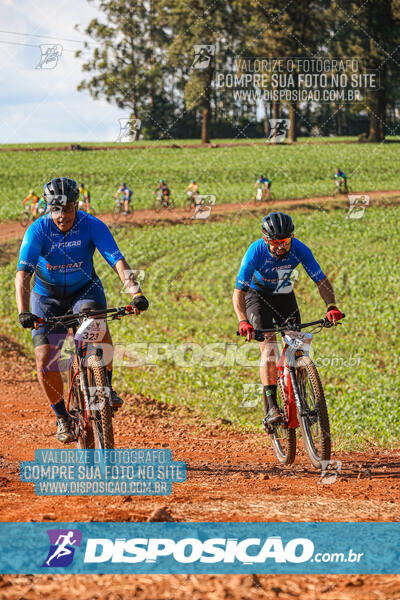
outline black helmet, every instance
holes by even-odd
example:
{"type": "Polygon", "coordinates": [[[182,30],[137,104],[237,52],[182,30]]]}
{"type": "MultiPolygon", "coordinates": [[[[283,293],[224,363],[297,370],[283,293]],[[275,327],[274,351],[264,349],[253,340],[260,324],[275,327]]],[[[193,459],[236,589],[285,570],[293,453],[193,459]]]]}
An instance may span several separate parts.
{"type": "Polygon", "coordinates": [[[43,195],[44,199],[48,205],[55,205],[62,206],[70,202],[76,202],[79,198],[79,189],[75,180],[64,177],[56,178],[45,184],[43,195]]]}
{"type": "Polygon", "coordinates": [[[285,213],[279,212],[274,212],[269,214],[263,219],[262,224],[262,233],[269,239],[280,239],[287,238],[291,236],[294,230],[294,225],[291,217],[285,213]]]}

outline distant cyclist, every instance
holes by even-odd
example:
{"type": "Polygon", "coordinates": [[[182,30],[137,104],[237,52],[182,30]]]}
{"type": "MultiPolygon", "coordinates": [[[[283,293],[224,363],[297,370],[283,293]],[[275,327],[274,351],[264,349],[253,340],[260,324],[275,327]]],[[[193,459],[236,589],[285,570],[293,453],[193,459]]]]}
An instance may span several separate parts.
{"type": "Polygon", "coordinates": [[[122,199],[124,212],[123,213],[124,215],[128,215],[130,211],[129,210],[129,205],[132,199],[133,192],[132,191],[126,184],[125,182],[122,182],[120,186],[115,195],[115,199],[117,200],[118,199],[120,194],[122,194],[122,199]]]}
{"type": "MultiPolygon", "coordinates": [[[[320,295],[326,305],[327,318],[335,324],[342,318],[342,313],[336,306],[334,290],[308,247],[294,236],[294,225],[290,216],[281,212],[274,212],[264,217],[261,228],[262,237],[250,245],[243,258],[237,278],[233,298],[233,306],[239,322],[239,333],[249,340],[254,338],[254,329],[271,329],[274,323],[281,326],[287,318],[292,318],[297,323],[301,322],[300,315],[290,276],[293,271],[300,263],[317,286],[320,295]]],[[[276,337],[274,333],[269,333],[260,344],[261,359],[260,366],[260,376],[263,387],[263,401],[268,410],[263,422],[266,428],[279,422],[282,418],[277,403],[276,337]]]]}
{"type": "Polygon", "coordinates": [[[272,181],[263,175],[260,175],[255,185],[256,190],[261,187],[263,191],[263,200],[268,200],[270,196],[270,189],[272,185],[272,181]]]}
{"type": "Polygon", "coordinates": [[[199,193],[199,187],[196,181],[197,180],[192,179],[190,183],[187,187],[185,191],[188,197],[191,201],[191,208],[195,208],[197,205],[197,200],[199,193]]]}
{"type": "MultiPolygon", "coordinates": [[[[49,218],[36,220],[27,230],[21,245],[15,284],[19,323],[25,328],[31,328],[39,382],[56,415],[57,429],[56,438],[64,444],[73,441],[75,436],[71,418],[67,412],[63,394],[63,383],[57,359],[63,342],[68,332],[64,327],[50,328],[41,324],[36,330],[37,317],[46,318],[63,315],[68,312],[78,313],[86,308],[105,309],[107,305],[103,286],[93,267],[93,256],[96,248],[119,277],[132,297],[132,305],[136,314],[148,309],[148,302],[107,226],[97,218],[78,209],[79,189],[75,181],[65,177],[51,179],[44,187],[44,197],[49,209],[49,218]],[[35,273],[34,289],[30,291],[31,276],[35,273]]],[[[123,402],[112,388],[112,351],[103,355],[108,357],[106,365],[112,405],[115,411],[121,407],[123,402]]],[[[108,328],[102,343],[112,350],[111,338],[108,328]]]]}
{"type": "Polygon", "coordinates": [[[30,202],[30,210],[33,218],[37,217],[39,213],[39,207],[43,206],[44,208],[44,202],[39,197],[33,190],[30,190],[29,194],[27,196],[22,202],[23,206],[30,202]]]}
{"type": "Polygon", "coordinates": [[[162,203],[162,205],[166,208],[168,208],[170,204],[170,191],[166,182],[164,179],[160,179],[155,191],[156,192],[153,192],[156,196],[161,195],[160,199],[162,203]]]}
{"type": "Polygon", "coordinates": [[[84,211],[89,213],[90,211],[90,193],[88,189],[86,188],[84,183],[80,183],[79,186],[80,199],[79,200],[79,208],[84,211]]]}
{"type": "Polygon", "coordinates": [[[334,179],[335,184],[338,191],[340,191],[343,186],[343,188],[344,192],[347,193],[348,191],[347,181],[347,177],[345,173],[339,168],[337,168],[335,172],[334,179]]]}

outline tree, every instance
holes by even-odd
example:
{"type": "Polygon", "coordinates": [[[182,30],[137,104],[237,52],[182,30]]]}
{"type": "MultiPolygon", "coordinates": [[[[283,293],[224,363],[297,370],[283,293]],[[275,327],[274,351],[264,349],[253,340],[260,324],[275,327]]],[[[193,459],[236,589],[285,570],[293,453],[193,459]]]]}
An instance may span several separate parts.
{"type": "Polygon", "coordinates": [[[161,0],[162,11],[159,16],[159,25],[164,24],[170,32],[170,42],[168,50],[168,63],[173,67],[182,71],[186,81],[184,88],[185,105],[188,110],[200,109],[202,117],[201,122],[201,143],[208,143],[211,137],[212,95],[212,84],[217,67],[225,64],[228,56],[232,54],[231,40],[239,36],[241,28],[239,14],[235,4],[220,0],[216,0],[211,3],[207,0],[196,0],[192,3],[185,0],[161,0]]]}
{"type": "MultiPolygon", "coordinates": [[[[131,133],[137,135],[139,119],[145,127],[157,125],[156,111],[166,103],[162,86],[165,67],[162,58],[162,54],[158,49],[164,41],[165,34],[162,29],[156,27],[157,3],[153,0],[138,0],[134,3],[129,0],[98,0],[99,7],[105,15],[107,24],[101,22],[97,19],[93,19],[84,32],[99,44],[93,49],[91,58],[81,67],[83,71],[92,75],[90,79],[84,80],[78,85],[78,91],[87,90],[95,99],[104,98],[109,102],[115,103],[118,107],[129,110],[131,122],[131,133]]],[[[85,42],[85,50],[89,50],[90,44],[85,42]]],[[[75,55],[80,56],[83,51],[78,51],[75,55]]],[[[162,131],[161,125],[157,130],[162,131]]]]}
{"type": "Polygon", "coordinates": [[[336,15],[334,23],[336,45],[342,55],[354,57],[360,61],[360,72],[373,72],[377,74],[379,79],[379,89],[366,90],[362,107],[368,111],[369,119],[369,129],[368,142],[379,142],[384,139],[386,132],[386,115],[387,105],[390,100],[394,101],[399,92],[398,78],[400,70],[400,5],[398,0],[370,0],[361,4],[350,0],[341,0],[332,4],[332,10],[336,15]]]}
{"type": "MultiPolygon", "coordinates": [[[[256,0],[252,0],[254,11],[251,27],[252,31],[261,32],[255,38],[253,33],[254,42],[249,44],[256,55],[272,58],[281,58],[285,72],[289,73],[285,65],[289,66],[289,62],[284,60],[294,58],[312,58],[319,55],[322,44],[326,37],[328,29],[326,18],[327,0],[298,0],[294,2],[289,2],[283,9],[280,0],[266,0],[261,3],[256,0]]],[[[295,142],[297,137],[299,110],[299,102],[293,98],[288,104],[289,118],[290,122],[288,136],[290,142],[295,142]]],[[[293,72],[293,85],[290,89],[294,92],[298,90],[298,73],[295,68],[293,72]]],[[[273,101],[273,118],[279,118],[279,102],[273,101]]]]}

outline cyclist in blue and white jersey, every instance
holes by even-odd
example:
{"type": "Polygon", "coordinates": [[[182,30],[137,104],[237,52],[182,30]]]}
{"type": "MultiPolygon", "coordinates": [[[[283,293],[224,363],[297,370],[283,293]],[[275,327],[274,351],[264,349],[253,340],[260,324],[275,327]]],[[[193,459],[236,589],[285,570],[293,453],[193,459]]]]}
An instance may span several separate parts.
{"type": "MultiPolygon", "coordinates": [[[[57,419],[57,439],[64,443],[73,441],[74,437],[71,420],[66,410],[63,395],[63,385],[56,358],[60,345],[67,335],[67,331],[64,327],[51,331],[43,325],[34,330],[36,317],[48,318],[62,315],[69,311],[78,313],[85,308],[107,308],[106,300],[102,284],[94,269],[93,256],[96,248],[119,276],[128,292],[132,294],[132,305],[137,313],[147,310],[148,302],[107,226],[97,218],[78,209],[79,189],[75,181],[68,178],[62,177],[53,179],[44,186],[44,198],[49,209],[48,215],[37,220],[27,229],[21,245],[15,283],[19,321],[22,327],[31,329],[36,359],[38,378],[44,392],[51,404],[57,419]],[[30,292],[30,280],[35,273],[34,288],[30,292]]],[[[107,365],[112,404],[115,411],[122,406],[122,401],[111,387],[112,371],[112,357],[107,365]]],[[[112,342],[108,329],[102,342],[112,349],[112,342]]]]}
{"type": "Polygon", "coordinates": [[[336,168],[335,174],[334,177],[335,184],[338,190],[340,190],[342,186],[344,190],[347,194],[348,190],[347,181],[347,177],[345,173],[340,168],[336,168]]]}
{"type": "Polygon", "coordinates": [[[256,191],[260,186],[263,191],[263,200],[268,200],[270,196],[270,190],[272,185],[272,181],[268,178],[263,175],[260,175],[260,176],[256,182],[255,185],[256,191]]]}
{"type": "MultiPolygon", "coordinates": [[[[280,327],[287,318],[292,318],[296,323],[300,323],[300,315],[290,276],[293,271],[300,263],[317,286],[319,292],[327,307],[327,318],[335,324],[342,318],[342,312],[336,307],[334,289],[308,247],[294,236],[294,225],[290,216],[280,212],[272,212],[262,220],[262,237],[250,245],[242,261],[237,278],[233,298],[234,309],[239,322],[239,333],[249,340],[254,338],[254,329],[271,329],[275,323],[280,327]]],[[[276,336],[272,333],[266,335],[265,341],[260,343],[261,360],[260,367],[260,376],[263,387],[263,397],[265,405],[268,409],[265,422],[266,426],[278,423],[281,417],[277,404],[276,336]]]]}
{"type": "Polygon", "coordinates": [[[115,195],[115,197],[116,201],[121,193],[122,193],[122,198],[124,211],[123,214],[128,216],[129,212],[129,205],[132,199],[133,192],[132,191],[126,184],[125,182],[122,182],[120,186],[115,195]]]}

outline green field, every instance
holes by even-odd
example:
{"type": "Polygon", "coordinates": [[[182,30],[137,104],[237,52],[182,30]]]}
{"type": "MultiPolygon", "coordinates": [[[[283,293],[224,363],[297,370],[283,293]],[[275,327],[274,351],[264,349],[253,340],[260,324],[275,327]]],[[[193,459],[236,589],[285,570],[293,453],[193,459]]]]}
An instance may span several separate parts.
{"type": "Polygon", "coordinates": [[[333,187],[332,178],[336,166],[340,166],[349,177],[349,183],[354,191],[399,189],[398,144],[319,144],[309,143],[292,146],[286,145],[260,145],[252,147],[186,148],[151,148],[140,150],[116,150],[85,152],[62,151],[0,152],[0,221],[16,218],[21,214],[21,202],[31,188],[40,193],[45,182],[55,176],[68,176],[84,182],[90,189],[94,206],[97,212],[112,210],[114,203],[113,196],[121,181],[126,181],[133,190],[135,207],[139,209],[151,206],[154,200],[153,192],[160,177],[166,179],[176,203],[181,206],[185,201],[184,191],[192,177],[199,182],[201,194],[215,194],[217,204],[232,202],[243,202],[253,198],[255,181],[261,173],[269,176],[273,183],[272,188],[275,198],[299,198],[331,194],[333,187]]]}
{"type": "MultiPolygon", "coordinates": [[[[112,324],[111,328],[120,366],[115,367],[115,388],[127,392],[140,392],[160,400],[193,407],[201,411],[206,419],[227,418],[236,426],[259,428],[262,415],[261,404],[256,408],[243,408],[243,384],[258,383],[257,344],[250,345],[253,350],[248,356],[252,366],[246,366],[245,349],[250,347],[235,335],[237,325],[231,302],[235,278],[242,255],[250,243],[259,236],[260,219],[250,217],[227,221],[165,227],[127,228],[116,230],[116,238],[132,267],[144,269],[143,287],[151,302],[148,313],[112,324]]],[[[395,334],[400,328],[398,301],[400,278],[397,247],[399,207],[376,208],[370,207],[362,219],[346,219],[346,210],[302,212],[293,213],[297,236],[310,247],[336,289],[338,304],[347,315],[342,326],[321,332],[313,341],[315,360],[325,387],[336,447],[362,448],[370,443],[399,446],[400,412],[398,393],[400,382],[398,352],[394,346],[395,334]]],[[[20,341],[31,352],[30,334],[18,327],[13,288],[15,261],[10,259],[16,249],[14,244],[2,256],[4,265],[1,272],[0,312],[4,317],[4,331],[20,341]]],[[[299,266],[295,286],[303,321],[323,317],[323,303],[314,284],[299,266]]],[[[96,269],[105,284],[110,305],[123,305],[129,299],[121,290],[114,273],[97,254],[96,269]]],[[[283,149],[276,149],[277,158],[283,149]]]]}

